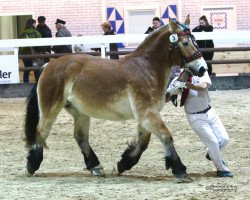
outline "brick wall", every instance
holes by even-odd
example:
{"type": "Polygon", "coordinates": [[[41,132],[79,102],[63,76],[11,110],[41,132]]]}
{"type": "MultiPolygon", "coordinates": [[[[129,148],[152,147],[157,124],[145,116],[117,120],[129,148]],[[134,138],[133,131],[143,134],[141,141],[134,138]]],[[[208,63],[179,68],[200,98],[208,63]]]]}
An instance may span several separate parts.
{"type": "MultiPolygon", "coordinates": [[[[74,35],[80,34],[85,35],[97,35],[102,33],[100,26],[102,19],[102,15],[101,0],[31,0],[33,1],[25,0],[0,0],[0,14],[20,14],[18,13],[32,14],[35,19],[40,15],[46,16],[47,20],[47,24],[52,30],[54,35],[56,31],[54,24],[57,18],[61,18],[67,22],[66,26],[71,32],[74,35]]],[[[250,30],[250,11],[250,4],[249,0],[225,0],[221,1],[215,0],[190,0],[188,1],[182,0],[182,21],[187,14],[191,14],[191,27],[197,25],[201,12],[200,6],[219,5],[229,5],[236,6],[237,24],[237,30],[250,30]]],[[[106,7],[119,7],[135,5],[149,5],[176,4],[178,8],[178,0],[106,0],[106,7]]]]}
{"type": "Polygon", "coordinates": [[[235,6],[236,8],[236,24],[237,30],[249,30],[250,28],[250,11],[249,13],[250,5],[250,1],[248,0],[225,0],[221,1],[215,0],[194,0],[186,1],[182,0],[182,13],[183,17],[188,14],[190,14],[191,18],[191,27],[194,27],[198,22],[198,20],[201,14],[201,7],[204,6],[235,6]]]}

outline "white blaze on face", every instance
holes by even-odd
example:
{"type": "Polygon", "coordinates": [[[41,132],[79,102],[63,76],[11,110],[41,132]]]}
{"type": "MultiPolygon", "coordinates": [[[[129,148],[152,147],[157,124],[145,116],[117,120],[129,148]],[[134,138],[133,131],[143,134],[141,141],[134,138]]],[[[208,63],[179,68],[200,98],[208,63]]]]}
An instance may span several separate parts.
{"type": "MultiPolygon", "coordinates": [[[[204,67],[207,72],[207,70],[208,68],[206,63],[203,57],[199,58],[195,60],[188,63],[187,62],[187,67],[190,69],[190,68],[194,70],[190,70],[192,72],[197,71],[198,73],[198,70],[202,67],[204,67]]],[[[191,73],[194,75],[196,74],[191,73]]]]}

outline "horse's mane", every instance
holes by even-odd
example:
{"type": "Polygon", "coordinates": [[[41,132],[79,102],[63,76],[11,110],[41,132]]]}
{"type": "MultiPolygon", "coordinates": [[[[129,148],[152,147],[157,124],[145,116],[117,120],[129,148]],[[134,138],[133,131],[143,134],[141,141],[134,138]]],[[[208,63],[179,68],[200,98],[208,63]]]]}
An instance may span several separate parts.
{"type": "Polygon", "coordinates": [[[139,49],[142,45],[143,47],[145,44],[146,43],[150,40],[154,38],[160,34],[168,28],[168,24],[166,25],[164,25],[160,27],[147,36],[145,39],[138,47],[139,49]]]}
{"type": "Polygon", "coordinates": [[[152,44],[151,41],[155,40],[159,35],[167,29],[168,29],[168,25],[169,27],[168,23],[167,25],[164,25],[160,27],[148,35],[142,43],[138,46],[134,52],[137,52],[143,49],[148,43],[152,44]]]}

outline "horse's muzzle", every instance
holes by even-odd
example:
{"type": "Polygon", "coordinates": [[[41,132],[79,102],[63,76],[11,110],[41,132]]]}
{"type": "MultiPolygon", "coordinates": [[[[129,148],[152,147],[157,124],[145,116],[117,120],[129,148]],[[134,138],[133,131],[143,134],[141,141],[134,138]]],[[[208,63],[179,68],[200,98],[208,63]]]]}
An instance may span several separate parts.
{"type": "Polygon", "coordinates": [[[204,59],[203,58],[199,58],[199,59],[193,61],[187,64],[188,68],[188,71],[190,71],[190,73],[194,76],[202,77],[207,70],[207,68],[208,70],[207,65],[204,59]]]}

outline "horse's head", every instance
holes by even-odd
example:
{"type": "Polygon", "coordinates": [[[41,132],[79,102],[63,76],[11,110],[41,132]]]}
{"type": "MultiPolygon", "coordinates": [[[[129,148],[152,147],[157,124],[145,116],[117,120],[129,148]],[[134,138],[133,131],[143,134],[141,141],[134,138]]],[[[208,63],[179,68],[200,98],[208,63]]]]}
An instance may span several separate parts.
{"type": "Polygon", "coordinates": [[[171,42],[170,47],[169,55],[172,61],[173,62],[185,68],[189,71],[190,71],[192,75],[199,76],[199,77],[203,76],[205,72],[207,69],[207,65],[204,59],[203,59],[201,51],[200,51],[195,39],[191,32],[189,28],[188,29],[190,22],[189,14],[186,19],[184,24],[181,23],[177,21],[170,20],[169,26],[169,30],[171,34],[169,38],[170,42],[171,42]]]}

